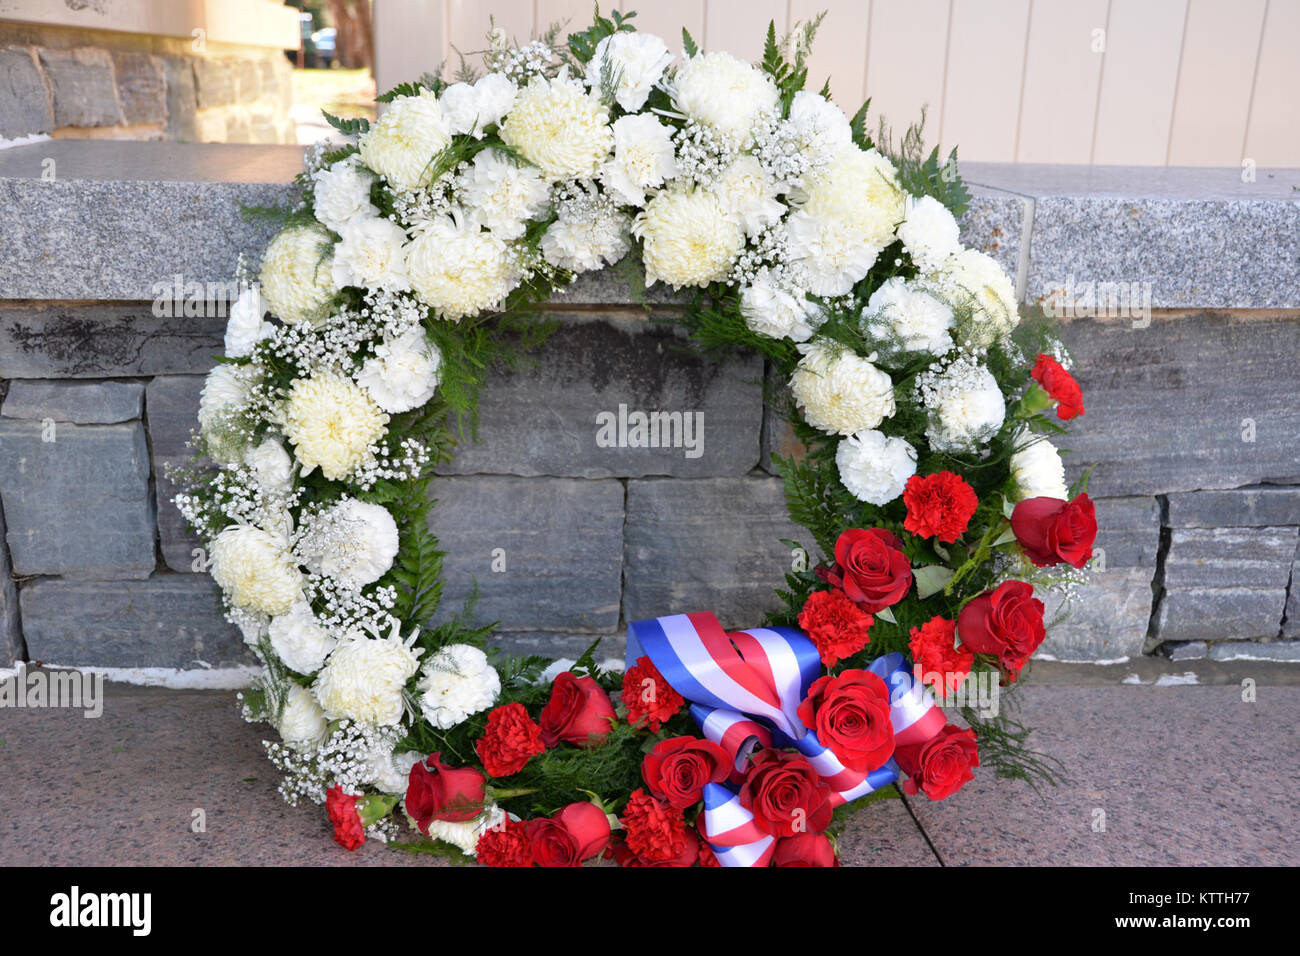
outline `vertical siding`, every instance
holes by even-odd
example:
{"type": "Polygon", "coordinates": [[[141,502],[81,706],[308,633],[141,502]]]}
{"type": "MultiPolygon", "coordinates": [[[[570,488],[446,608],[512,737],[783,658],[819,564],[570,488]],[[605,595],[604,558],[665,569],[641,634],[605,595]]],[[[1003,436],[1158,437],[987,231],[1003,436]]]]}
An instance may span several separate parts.
{"type": "MultiPolygon", "coordinates": [[[[784,34],[794,23],[827,12],[811,61],[809,85],[818,89],[828,77],[840,106],[852,113],[866,96],[872,97],[872,126],[883,116],[898,135],[928,106],[927,144],[957,145],[967,160],[1156,165],[1238,165],[1245,156],[1262,165],[1300,165],[1300,0],[616,0],[606,0],[601,9],[637,9],[637,28],[662,35],[677,53],[683,25],[703,47],[757,59],[769,20],[784,34]],[[1092,50],[1096,29],[1105,30],[1105,51],[1092,50]]],[[[591,0],[378,0],[376,7],[379,82],[384,88],[447,60],[449,71],[458,65],[453,48],[468,53],[482,49],[490,17],[521,42],[564,19],[570,29],[587,25],[591,0]]]]}

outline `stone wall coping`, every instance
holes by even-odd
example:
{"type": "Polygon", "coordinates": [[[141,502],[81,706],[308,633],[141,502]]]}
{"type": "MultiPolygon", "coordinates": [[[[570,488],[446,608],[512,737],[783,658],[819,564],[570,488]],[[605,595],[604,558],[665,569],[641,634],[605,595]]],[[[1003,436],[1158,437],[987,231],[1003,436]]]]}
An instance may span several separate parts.
{"type": "MultiPolygon", "coordinates": [[[[1072,166],[972,163],[961,167],[974,195],[963,224],[965,241],[994,255],[1016,279],[1018,295],[1030,303],[1067,284],[1077,292],[1089,283],[1116,283],[1145,291],[1144,308],[1283,309],[1300,307],[1300,169],[1258,169],[1247,183],[1241,169],[1072,166]]],[[[154,298],[154,287],[180,272],[186,282],[228,282],[240,253],[255,256],[270,236],[267,224],[240,219],[238,204],[284,203],[292,198],[291,178],[301,169],[302,147],[60,140],[0,150],[0,299],[142,301],[154,298]],[[41,178],[53,158],[53,182],[41,178]]],[[[615,304],[621,296],[603,283],[588,280],[565,295],[569,303],[615,304]]]]}

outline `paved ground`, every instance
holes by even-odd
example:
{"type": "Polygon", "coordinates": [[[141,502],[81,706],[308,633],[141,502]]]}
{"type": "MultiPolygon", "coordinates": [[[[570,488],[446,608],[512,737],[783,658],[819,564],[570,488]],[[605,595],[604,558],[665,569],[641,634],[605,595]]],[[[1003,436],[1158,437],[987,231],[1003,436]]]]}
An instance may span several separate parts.
{"type": "MultiPolygon", "coordinates": [[[[855,817],[840,843],[844,864],[978,865],[1027,863],[1056,865],[1299,864],[1300,692],[1294,669],[1241,666],[1257,673],[1256,700],[1244,702],[1238,676],[1225,668],[1213,673],[1223,684],[1188,686],[1123,685],[1076,670],[1041,668],[1023,692],[1022,718],[1036,730],[1031,742],[1064,762],[1069,781],[1042,793],[983,774],[945,803],[891,800],[868,807],[855,817]]],[[[430,865],[437,860],[369,845],[351,855],[334,845],[318,808],[289,809],[275,793],[276,778],[260,749],[262,730],[240,721],[230,693],[170,691],[109,684],[103,717],[91,720],[68,710],[0,710],[0,864],[189,864],[430,865]],[[194,809],[206,811],[206,833],[191,832],[194,809]]]]}

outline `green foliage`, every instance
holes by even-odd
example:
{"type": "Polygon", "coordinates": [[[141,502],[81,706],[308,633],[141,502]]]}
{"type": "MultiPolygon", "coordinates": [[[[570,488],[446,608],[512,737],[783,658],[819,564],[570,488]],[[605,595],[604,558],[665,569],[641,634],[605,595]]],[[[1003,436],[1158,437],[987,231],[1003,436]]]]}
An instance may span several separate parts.
{"type": "Polygon", "coordinates": [[[322,110],[322,115],[328,124],[345,135],[361,135],[369,130],[369,120],[363,117],[343,118],[322,110]]]}
{"type": "Polygon", "coordinates": [[[693,58],[699,54],[700,50],[687,28],[682,27],[682,38],[683,48],[685,56],[693,58]]]}
{"type": "Polygon", "coordinates": [[[931,196],[939,200],[959,219],[969,207],[971,195],[959,172],[956,147],[951,151],[946,160],[940,161],[939,147],[934,147],[927,155],[924,150],[924,127],[927,112],[923,107],[920,121],[909,126],[897,147],[893,144],[888,128],[882,118],[879,128],[879,148],[896,165],[900,185],[914,196],[931,196]]]}
{"type": "Polygon", "coordinates": [[[629,22],[636,16],[635,12],[622,13],[616,9],[612,11],[609,17],[600,16],[599,4],[596,4],[592,26],[586,30],[569,34],[567,41],[569,52],[578,63],[586,65],[594,56],[596,48],[600,41],[618,32],[633,32],[636,28],[629,22]]]}
{"type": "Polygon", "coordinates": [[[1055,757],[1028,749],[1027,739],[1032,731],[1012,715],[1019,705],[1018,697],[1013,690],[1005,690],[1000,696],[1000,705],[996,715],[986,718],[970,707],[963,707],[960,711],[963,719],[976,734],[981,768],[990,768],[999,778],[1020,780],[1026,783],[1038,794],[1042,785],[1056,786],[1067,780],[1063,764],[1055,757]]]}
{"type": "Polygon", "coordinates": [[[770,21],[765,41],[763,55],[760,65],[761,69],[770,75],[778,88],[783,106],[783,113],[787,115],[794,96],[806,86],[808,71],[808,58],[817,32],[826,15],[824,10],[812,20],[797,24],[791,34],[778,41],[774,21],[770,21]],[[788,60],[781,49],[793,46],[794,60],[788,60]]]}

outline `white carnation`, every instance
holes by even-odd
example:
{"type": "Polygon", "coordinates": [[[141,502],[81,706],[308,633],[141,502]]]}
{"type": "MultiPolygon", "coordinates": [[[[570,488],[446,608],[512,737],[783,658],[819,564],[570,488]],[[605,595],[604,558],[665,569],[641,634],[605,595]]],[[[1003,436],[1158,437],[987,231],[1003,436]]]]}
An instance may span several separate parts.
{"type": "Polygon", "coordinates": [[[499,131],[502,141],[516,149],[550,180],[590,177],[597,172],[612,147],[613,139],[608,122],[608,110],[594,97],[588,95],[580,82],[562,77],[550,81],[535,75],[520,93],[499,131]]]}
{"type": "Polygon", "coordinates": [[[793,129],[802,152],[808,159],[814,169],[852,144],[852,134],[849,120],[840,108],[821,95],[802,89],[794,95],[790,108],[788,121],[793,129]]]}
{"type": "Polygon", "coordinates": [[[319,625],[309,604],[300,597],[286,613],[272,618],[268,628],[268,635],[273,649],[282,662],[293,671],[305,675],[317,672],[338,642],[327,630],[319,625]]]}
{"type": "Polygon", "coordinates": [[[493,803],[485,808],[483,812],[471,820],[462,822],[433,820],[428,824],[427,832],[430,838],[440,840],[455,846],[468,856],[476,857],[477,844],[481,836],[489,829],[502,823],[506,817],[505,812],[493,803]]]}
{"type": "Polygon", "coordinates": [[[517,257],[503,240],[481,229],[477,222],[463,215],[444,216],[430,222],[406,248],[408,274],[416,295],[445,319],[456,320],[498,307],[521,280],[517,257]]]}
{"type": "Polygon", "coordinates": [[[936,271],[948,257],[960,251],[959,227],[950,210],[933,196],[907,197],[905,217],[897,230],[898,238],[902,241],[914,264],[923,272],[936,271]]]}
{"type": "Polygon", "coordinates": [[[309,322],[320,325],[327,317],[329,304],[335,292],[331,267],[332,241],[323,229],[315,225],[290,227],[273,237],[264,254],[260,274],[261,291],[271,311],[287,323],[309,322]]]}
{"type": "Polygon", "coordinates": [[[307,475],[318,465],[326,479],[337,480],[345,478],[367,459],[370,445],[383,437],[389,419],[363,389],[348,379],[333,373],[321,373],[307,379],[293,381],[285,411],[284,431],[307,475]]]}
{"type": "Polygon", "coordinates": [[[360,157],[369,168],[387,179],[394,187],[404,190],[414,190],[430,185],[435,169],[434,159],[451,144],[450,132],[435,94],[428,89],[413,96],[398,96],[390,103],[384,114],[359,140],[360,157]]]}
{"type": "Polygon", "coordinates": [[[591,271],[619,262],[631,248],[631,218],[620,212],[610,202],[593,202],[562,205],[556,221],[549,226],[540,244],[545,260],[553,265],[576,273],[591,271]]]}
{"type": "Polygon", "coordinates": [[[1034,438],[1023,432],[1019,440],[1031,442],[1012,455],[1009,464],[1015,488],[1014,501],[1035,497],[1047,497],[1067,500],[1069,495],[1064,466],[1058,451],[1050,441],[1041,437],[1034,438]]]}
{"type": "Polygon", "coordinates": [[[985,366],[961,358],[942,370],[926,373],[918,378],[918,387],[929,414],[926,436],[933,448],[942,451],[963,451],[975,448],[993,438],[1001,428],[1005,418],[1005,402],[997,380],[985,366]]]}
{"type": "Polygon", "coordinates": [[[878,431],[868,430],[841,439],[835,455],[841,481],[845,488],[858,499],[873,505],[883,506],[901,495],[908,479],[916,472],[916,450],[901,437],[889,437],[878,431]]]}
{"type": "Polygon", "coordinates": [[[333,282],[340,288],[351,286],[367,289],[381,289],[389,291],[404,291],[410,288],[403,251],[407,233],[397,223],[385,218],[356,219],[341,230],[341,241],[335,246],[332,263],[333,282]]]}
{"type": "Polygon", "coordinates": [[[284,495],[292,489],[292,459],[281,443],[273,438],[266,438],[255,448],[248,449],[244,457],[244,462],[253,472],[260,487],[271,494],[284,495]]]}
{"type": "Polygon", "coordinates": [[[363,764],[363,773],[365,780],[384,793],[404,796],[409,784],[409,773],[414,764],[424,759],[423,755],[414,751],[395,753],[390,746],[382,742],[363,753],[357,755],[359,762],[363,764]]]}
{"type": "Polygon", "coordinates": [[[306,520],[298,548],[304,564],[311,571],[325,575],[348,588],[356,590],[379,579],[388,571],[399,548],[399,535],[395,520],[383,506],[346,497],[306,520]]]}
{"type": "Polygon", "coordinates": [[[818,341],[800,346],[803,355],[791,379],[793,397],[804,410],[804,416],[809,425],[831,434],[849,435],[873,429],[896,411],[891,378],[866,359],[847,349],[829,347],[818,341]]]}
{"type": "Polygon", "coordinates": [[[235,358],[249,356],[258,342],[273,333],[273,327],[263,319],[269,306],[256,285],[243,290],[231,306],[224,338],[225,355],[235,358]]]}
{"type": "Polygon", "coordinates": [[[665,190],[655,196],[637,218],[632,230],[643,242],[647,284],[662,281],[676,288],[683,286],[702,286],[725,279],[744,245],[744,231],[712,193],[700,190],[665,190]]]}
{"type": "Polygon", "coordinates": [[[613,124],[614,151],[612,159],[603,166],[600,176],[602,183],[624,204],[639,207],[645,205],[647,189],[658,187],[676,175],[677,167],[672,139],[672,130],[649,113],[622,117],[613,124]]]}
{"type": "Polygon", "coordinates": [[[425,662],[418,687],[422,713],[432,726],[445,730],[456,726],[474,714],[490,708],[496,701],[501,688],[499,676],[481,649],[468,644],[451,644],[443,647],[425,662]]]}
{"type": "Polygon", "coordinates": [[[664,41],[653,34],[637,32],[618,32],[599,41],[593,55],[586,68],[586,84],[595,92],[600,91],[607,66],[609,73],[614,79],[614,97],[619,106],[633,114],[644,106],[652,89],[672,63],[673,57],[664,41]]]}
{"type": "Polygon", "coordinates": [[[251,366],[222,364],[213,368],[207,376],[200,396],[198,415],[200,431],[211,457],[222,464],[232,464],[241,458],[245,450],[244,439],[238,430],[238,419],[250,397],[250,389],[254,374],[251,366]]]}
{"type": "Polygon", "coordinates": [[[441,379],[442,356],[436,345],[428,341],[422,328],[418,326],[398,338],[385,341],[375,347],[375,354],[365,362],[357,379],[358,384],[365,388],[378,407],[389,413],[400,413],[422,406],[432,397],[441,379]]]}
{"type": "Polygon", "coordinates": [[[767,226],[779,221],[787,208],[777,197],[777,184],[770,178],[757,158],[749,154],[742,154],[731,162],[711,186],[727,214],[740,224],[747,235],[753,236],[767,226]]]}
{"type": "Polygon", "coordinates": [[[901,350],[943,355],[953,347],[950,331],[953,323],[953,312],[949,305],[935,294],[916,284],[895,276],[883,283],[870,298],[863,315],[863,327],[866,334],[897,343],[901,350]]]}
{"type": "Polygon", "coordinates": [[[357,155],[353,154],[345,159],[315,173],[313,177],[314,212],[317,219],[332,231],[341,233],[344,227],[355,221],[376,217],[379,212],[371,202],[371,188],[374,178],[371,172],[360,165],[357,155]]]}
{"type": "Polygon", "coordinates": [[[778,91],[771,77],[750,64],[728,53],[716,52],[687,58],[677,72],[673,80],[673,99],[679,111],[719,134],[723,141],[734,147],[742,147],[750,137],[753,129],[764,117],[774,115],[779,111],[780,99],[778,91]]]}
{"type": "Polygon", "coordinates": [[[293,683],[289,688],[277,728],[282,739],[291,745],[303,749],[309,749],[323,740],[327,730],[327,722],[321,709],[309,690],[293,683]]]}
{"type": "Polygon", "coordinates": [[[440,99],[441,108],[450,133],[454,135],[472,134],[476,139],[483,139],[489,127],[496,126],[509,111],[517,94],[517,87],[511,79],[502,73],[490,73],[477,80],[474,84],[454,83],[444,90],[440,99]]]}
{"type": "Polygon", "coordinates": [[[778,339],[788,338],[795,342],[806,342],[826,319],[825,312],[818,304],[808,298],[803,290],[789,288],[774,278],[765,269],[757,275],[753,283],[743,288],[740,298],[741,311],[748,328],[756,333],[778,339]]]}
{"type": "Polygon", "coordinates": [[[527,221],[536,218],[547,208],[550,190],[536,167],[519,164],[506,154],[496,149],[485,149],[478,153],[462,181],[461,188],[462,201],[472,210],[479,221],[500,239],[515,239],[524,235],[527,221]]]}
{"type": "Polygon", "coordinates": [[[948,258],[932,277],[938,286],[954,305],[969,312],[969,319],[960,324],[959,335],[977,346],[984,347],[1009,334],[1019,322],[1014,285],[1000,265],[988,255],[973,249],[965,249],[948,258]]]}
{"type": "Polygon", "coordinates": [[[221,531],[210,547],[211,573],[233,606],[273,616],[286,613],[300,596],[302,579],[299,569],[292,561],[283,540],[260,529],[248,526],[234,526],[221,531]]]}
{"type": "Polygon", "coordinates": [[[343,718],[383,726],[392,726],[401,722],[405,710],[403,690],[406,682],[418,671],[418,653],[401,641],[396,625],[388,638],[372,638],[353,632],[340,642],[317,677],[313,686],[316,697],[328,718],[335,719],[343,718]]]}

